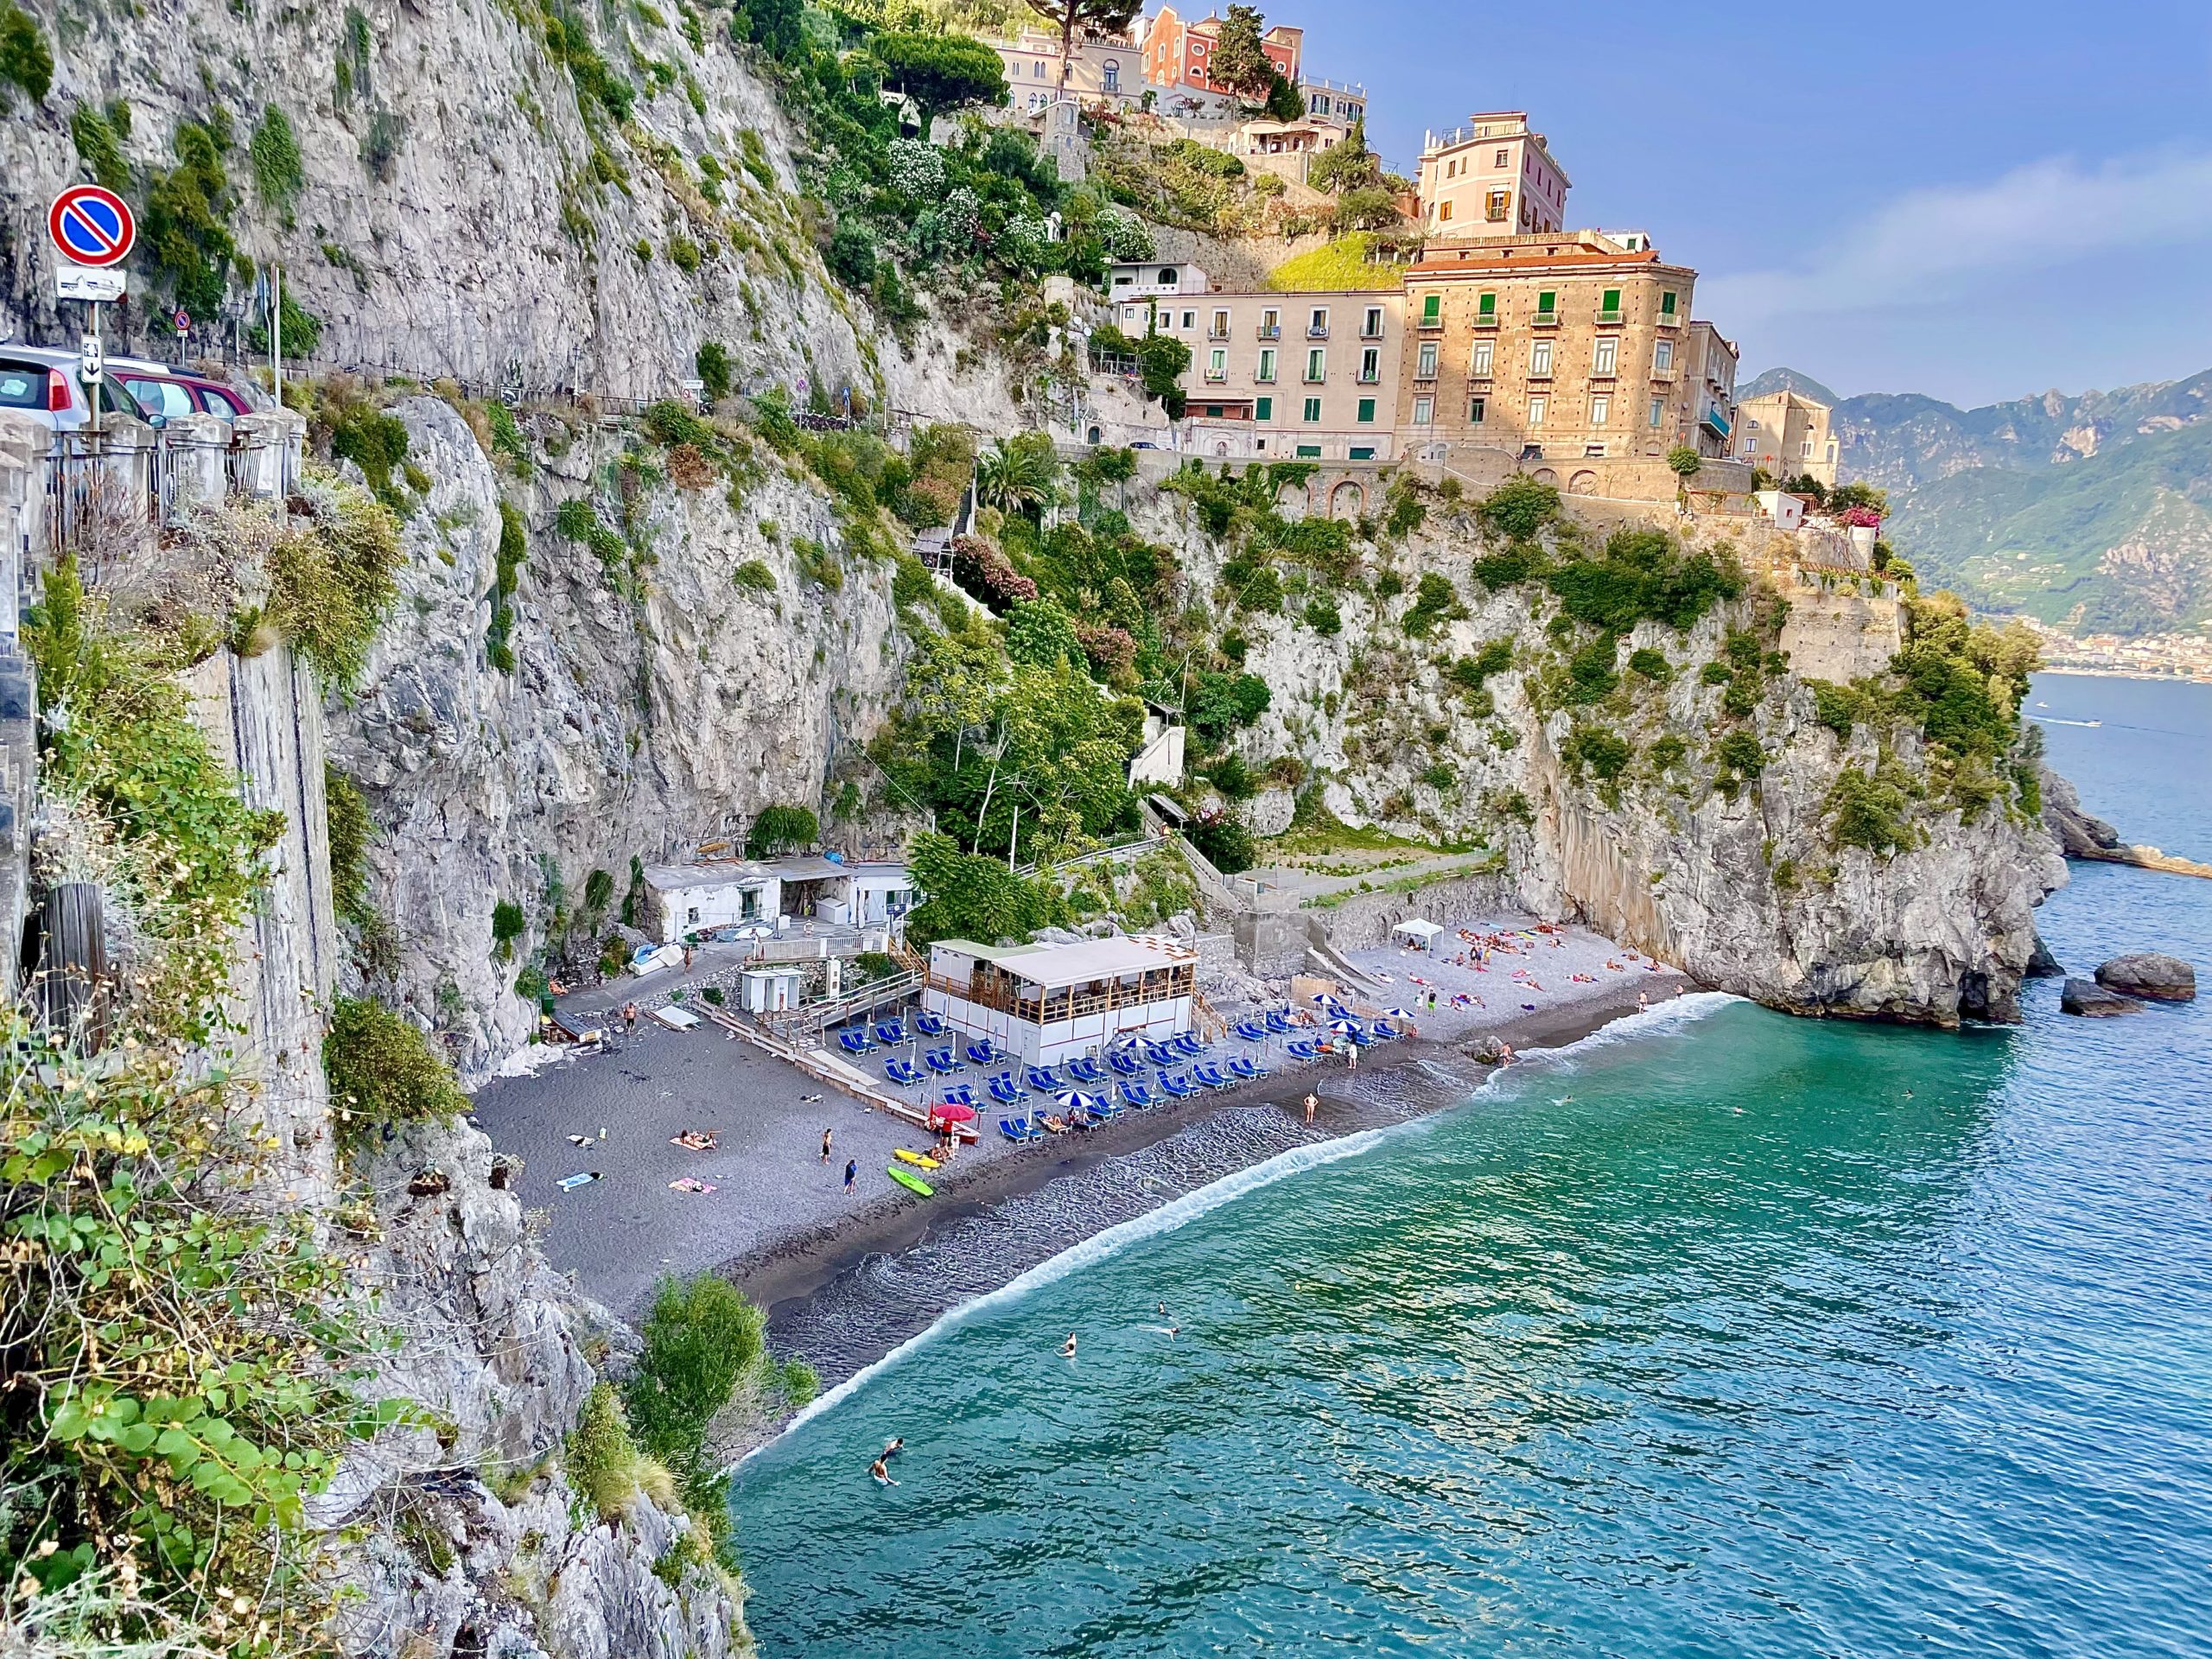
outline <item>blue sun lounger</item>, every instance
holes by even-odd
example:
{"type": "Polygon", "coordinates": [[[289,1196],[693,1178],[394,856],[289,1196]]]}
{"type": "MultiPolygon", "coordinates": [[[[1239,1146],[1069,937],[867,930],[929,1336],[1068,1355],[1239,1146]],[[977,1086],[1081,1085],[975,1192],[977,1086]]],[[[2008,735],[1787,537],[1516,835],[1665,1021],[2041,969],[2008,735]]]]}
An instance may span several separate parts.
{"type": "Polygon", "coordinates": [[[1288,1034],[1294,1029],[1294,1023],[1281,1011],[1270,1011],[1265,1015],[1264,1025],[1267,1031],[1276,1035],[1288,1034]]]}
{"type": "Polygon", "coordinates": [[[980,1065],[990,1064],[995,1057],[988,1039],[981,1042],[968,1045],[965,1051],[967,1061],[980,1065]]]}
{"type": "Polygon", "coordinates": [[[1032,1089],[1046,1092],[1059,1093],[1065,1086],[1050,1066],[1043,1067],[1031,1066],[1027,1068],[1026,1075],[1028,1084],[1032,1089]]]}
{"type": "Polygon", "coordinates": [[[874,1034],[877,1040],[884,1045],[893,1046],[903,1045],[907,1039],[900,1022],[893,1021],[877,1024],[874,1027],[874,1034]]]}
{"type": "Polygon", "coordinates": [[[1009,1141],[1021,1142],[1043,1138],[1047,1132],[1041,1127],[1027,1118],[1020,1119],[1002,1119],[999,1121],[999,1127],[1002,1135],[1009,1141]]]}
{"type": "Polygon", "coordinates": [[[1132,1052],[1120,1051],[1109,1056],[1108,1064],[1116,1073],[1126,1078],[1138,1077],[1142,1070],[1141,1064],[1132,1052]]]}
{"type": "Polygon", "coordinates": [[[1027,1098],[1026,1092],[1014,1084],[1009,1076],[1003,1073],[989,1080],[988,1089],[993,1100],[1002,1105],[1012,1105],[1027,1098]]]}
{"type": "Polygon", "coordinates": [[[923,1036],[933,1038],[942,1036],[946,1028],[942,1016],[925,1011],[918,1011],[914,1016],[914,1024],[917,1030],[923,1036]]]}
{"type": "Polygon", "coordinates": [[[1236,1035],[1248,1042],[1265,1042],[1268,1039],[1268,1032],[1252,1020],[1247,1020],[1238,1022],[1233,1028],[1236,1035]]]}
{"type": "Polygon", "coordinates": [[[1156,1104],[1155,1099],[1141,1082],[1125,1080],[1119,1084],[1119,1091],[1127,1104],[1134,1108],[1145,1108],[1156,1104]]]}
{"type": "Polygon", "coordinates": [[[1207,1052],[1207,1046],[1191,1033],[1183,1031],[1170,1039],[1170,1046],[1179,1050],[1185,1056],[1195,1058],[1207,1052]]]}
{"type": "Polygon", "coordinates": [[[1306,1040],[1294,1040],[1287,1045],[1287,1052],[1294,1058],[1303,1061],[1313,1061],[1320,1058],[1318,1050],[1313,1042],[1306,1040]]]}
{"type": "Polygon", "coordinates": [[[923,1057],[925,1065],[931,1072],[939,1075],[948,1075],[960,1069],[961,1065],[950,1047],[935,1050],[925,1051],[923,1057]]]}
{"type": "Polygon", "coordinates": [[[872,1052],[874,1046],[864,1032],[845,1031],[838,1033],[839,1045],[849,1054],[861,1055],[872,1052]]]}
{"type": "Polygon", "coordinates": [[[1065,1063],[1070,1076],[1078,1082],[1093,1084],[1102,1084],[1109,1080],[1099,1069],[1097,1062],[1090,1057],[1079,1057],[1065,1063]]]}
{"type": "Polygon", "coordinates": [[[1147,1041],[1144,1046],[1144,1051],[1147,1058],[1154,1066],[1163,1069],[1179,1065],[1185,1057],[1172,1047],[1147,1041]]]}
{"type": "Polygon", "coordinates": [[[1223,1076],[1217,1065],[1210,1064],[1193,1066],[1191,1074],[1194,1081],[1207,1089],[1222,1089],[1232,1086],[1228,1079],[1223,1076]]]}
{"type": "Polygon", "coordinates": [[[944,1090],[943,1097],[945,1103],[963,1105],[973,1108],[976,1103],[970,1088],[963,1084],[944,1090]]]}
{"type": "Polygon", "coordinates": [[[1177,1099],[1191,1098],[1200,1092],[1199,1089],[1181,1077],[1163,1071],[1159,1077],[1160,1087],[1169,1096],[1177,1099]]]}
{"type": "Polygon", "coordinates": [[[1402,1033],[1379,1019],[1370,1026],[1370,1033],[1373,1039],[1387,1041],[1395,1039],[1402,1036],[1402,1033]]]}
{"type": "Polygon", "coordinates": [[[1229,1064],[1230,1071],[1238,1079],[1249,1081],[1265,1077],[1268,1075],[1268,1069],[1256,1065],[1249,1057],[1240,1055],[1232,1058],[1229,1064]]]}
{"type": "Polygon", "coordinates": [[[890,1080],[903,1086],[910,1086],[924,1082],[924,1074],[909,1062],[902,1058],[894,1058],[887,1063],[886,1072],[890,1080]]]}

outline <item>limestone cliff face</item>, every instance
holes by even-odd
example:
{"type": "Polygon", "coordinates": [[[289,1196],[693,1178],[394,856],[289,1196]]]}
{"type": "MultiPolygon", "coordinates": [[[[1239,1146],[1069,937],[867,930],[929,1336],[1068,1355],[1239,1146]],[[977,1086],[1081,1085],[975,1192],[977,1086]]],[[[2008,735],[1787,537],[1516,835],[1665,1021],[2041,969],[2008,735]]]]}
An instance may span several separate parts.
{"type": "Polygon", "coordinates": [[[820,490],[772,467],[733,509],[723,485],[692,492],[656,485],[636,517],[642,591],[552,525],[559,502],[595,499],[611,515],[602,474],[622,439],[588,431],[526,481],[507,480],[527,524],[531,555],[518,581],[512,674],[493,666],[486,648],[500,533],[500,481],[462,419],[437,398],[418,397],[397,405],[431,491],[405,522],[402,600],[381,633],[362,686],[330,707],[333,759],[363,786],[383,832],[374,851],[376,900],[402,947],[391,991],[445,1034],[466,1081],[479,1079],[534,1029],[535,1010],[511,992],[517,965],[539,943],[554,911],[577,906],[593,870],[609,873],[619,903],[635,856],[651,861],[691,856],[702,841],[741,836],[753,815],[770,802],[817,803],[833,758],[870,734],[895,696],[901,675],[886,563],[844,558],[833,591],[804,574],[797,545],[810,541],[836,563],[842,534],[820,490]],[[531,928],[509,959],[495,954],[492,911],[503,899],[520,906],[531,928]],[[737,566],[757,559],[774,575],[772,593],[734,580],[737,566]]]}
{"type": "MultiPolygon", "coordinates": [[[[1368,590],[1337,594],[1342,630],[1325,635],[1305,625],[1295,596],[1280,614],[1238,613],[1234,625],[1250,642],[1245,666],[1274,688],[1272,707],[1237,742],[1250,766],[1293,755],[1319,777],[1324,800],[1338,817],[1421,840],[1491,845],[1520,899],[1544,917],[1576,915],[1714,985],[1793,1012],[1952,1024],[1962,1018],[2011,1020],[2034,944],[2033,909],[2066,875],[2048,831],[1996,804],[1964,815],[1935,792],[1909,805],[1912,844],[1888,857],[1837,842],[1829,791],[1846,766],[1872,773],[1881,761],[1882,737],[1862,725],[1847,740],[1817,721],[1812,690],[1793,674],[1763,671],[1761,696],[1740,722],[1723,714],[1724,687],[1705,681],[1705,666],[1723,658],[1729,631],[1754,629],[1771,604],[1756,590],[1709,614],[1686,635],[1649,621],[1619,637],[1614,664],[1620,689],[1593,708],[1560,708],[1541,690],[1573,648],[1548,639],[1552,601],[1534,584],[1486,593],[1470,575],[1482,542],[1470,515],[1433,506],[1427,524],[1403,544],[1362,555],[1368,590]],[[1429,571],[1451,579],[1465,614],[1411,639],[1403,622],[1412,591],[1429,571]],[[1611,780],[1566,758],[1585,726],[1625,740],[1632,758],[1611,780]],[[1443,672],[1496,640],[1511,644],[1515,661],[1471,696],[1443,672]],[[1715,755],[1715,740],[1733,726],[1751,733],[1765,760],[1757,776],[1738,776],[1715,755]],[[1659,684],[1628,671],[1630,655],[1648,647],[1666,658],[1670,676],[1659,684]],[[1377,601],[1372,579],[1387,570],[1403,584],[1401,595],[1377,601]]],[[[1179,549],[1193,596],[1212,594],[1223,556],[1173,496],[1141,505],[1140,528],[1179,549]]],[[[1274,788],[1244,808],[1256,833],[1278,832],[1291,821],[1292,793],[1274,788]]],[[[1891,764],[1915,779],[1929,771],[1917,732],[1889,734],[1891,764]]]]}

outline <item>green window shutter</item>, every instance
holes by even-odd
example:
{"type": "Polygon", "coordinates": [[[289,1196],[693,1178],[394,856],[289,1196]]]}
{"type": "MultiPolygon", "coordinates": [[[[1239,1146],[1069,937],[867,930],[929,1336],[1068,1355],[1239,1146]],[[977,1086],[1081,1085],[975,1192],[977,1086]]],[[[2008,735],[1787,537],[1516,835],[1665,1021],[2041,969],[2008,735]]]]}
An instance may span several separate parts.
{"type": "Polygon", "coordinates": [[[1485,317],[1496,315],[1497,296],[1494,293],[1483,293],[1478,297],[1478,314],[1485,317]]]}
{"type": "Polygon", "coordinates": [[[1662,315],[1672,315],[1675,314],[1677,296],[1673,291],[1662,292],[1661,298],[1661,310],[1662,315]]]}
{"type": "Polygon", "coordinates": [[[1267,422],[1272,420],[1273,401],[1272,397],[1260,397],[1255,401],[1255,420],[1262,422],[1267,422]]]}
{"type": "Polygon", "coordinates": [[[1422,315],[1425,321],[1434,321],[1440,317],[1441,295],[1432,294],[1424,296],[1422,315]]]}
{"type": "Polygon", "coordinates": [[[1621,308],[1622,289],[1609,289],[1604,291],[1601,308],[1607,312],[1618,312],[1621,308]]]}
{"type": "Polygon", "coordinates": [[[1298,445],[1295,450],[1295,457],[1300,459],[1320,459],[1322,452],[1320,446],[1317,445],[1298,445]]]}
{"type": "Polygon", "coordinates": [[[1478,397],[1471,399],[1469,420],[1471,423],[1483,423],[1485,418],[1486,410],[1486,400],[1483,397],[1478,397]]]}
{"type": "Polygon", "coordinates": [[[1373,461],[1376,454],[1375,448],[1370,447],[1354,447],[1349,450],[1349,459],[1355,461],[1373,461]]]}
{"type": "Polygon", "coordinates": [[[1538,297],[1537,309],[1538,315],[1550,315],[1555,310],[1556,295],[1554,291],[1540,291],[1538,297]]]}
{"type": "Polygon", "coordinates": [[[1317,397],[1309,397],[1304,400],[1303,419],[1306,423],[1318,423],[1321,417],[1321,400],[1317,397]]]}
{"type": "Polygon", "coordinates": [[[1376,400],[1371,398],[1364,398],[1358,401],[1357,420],[1362,423],[1372,423],[1376,416],[1376,400]]]}

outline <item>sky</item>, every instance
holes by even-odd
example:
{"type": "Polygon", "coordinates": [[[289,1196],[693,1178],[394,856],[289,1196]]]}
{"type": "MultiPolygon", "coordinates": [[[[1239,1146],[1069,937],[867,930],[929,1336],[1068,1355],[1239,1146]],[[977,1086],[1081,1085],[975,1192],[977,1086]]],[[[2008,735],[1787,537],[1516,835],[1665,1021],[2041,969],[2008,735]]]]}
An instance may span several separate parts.
{"type": "Polygon", "coordinates": [[[1368,86],[1370,141],[1390,164],[1410,172],[1427,129],[1448,130],[1478,110],[1525,109],[1571,178],[1569,225],[1649,230],[1663,257],[1700,270],[1695,309],[1741,345],[1745,375],[1786,364],[1842,393],[1918,391],[1966,407],[2056,389],[2072,392],[2178,378],[2212,367],[2212,0],[1864,0],[1800,7],[1567,1],[1510,7],[1446,0],[1276,0],[1268,18],[1306,28],[1306,73],[1368,86]]]}

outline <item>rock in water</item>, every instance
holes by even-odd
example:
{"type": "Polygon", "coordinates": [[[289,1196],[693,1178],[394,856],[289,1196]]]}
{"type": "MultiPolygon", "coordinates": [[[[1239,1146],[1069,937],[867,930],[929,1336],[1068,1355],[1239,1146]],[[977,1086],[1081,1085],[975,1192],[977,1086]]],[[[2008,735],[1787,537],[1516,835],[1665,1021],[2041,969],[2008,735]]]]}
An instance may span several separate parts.
{"type": "Polygon", "coordinates": [[[2037,932],[2033,938],[2030,958],[2024,973],[2029,977],[2053,977],[2064,976],[2065,969],[2037,932]]]}
{"type": "Polygon", "coordinates": [[[2072,1014],[2096,1017],[2126,1014],[2144,1011],[2144,1003],[2107,989],[2092,980],[2069,978],[2065,981],[2061,1001],[2062,1011],[2072,1014]]]}
{"type": "Polygon", "coordinates": [[[2196,981],[2190,965],[2174,957],[2158,953],[2134,953],[2111,959],[2095,969],[2095,980],[2107,990],[2132,996],[2169,1001],[2184,1001],[2195,999],[2196,981]]]}

